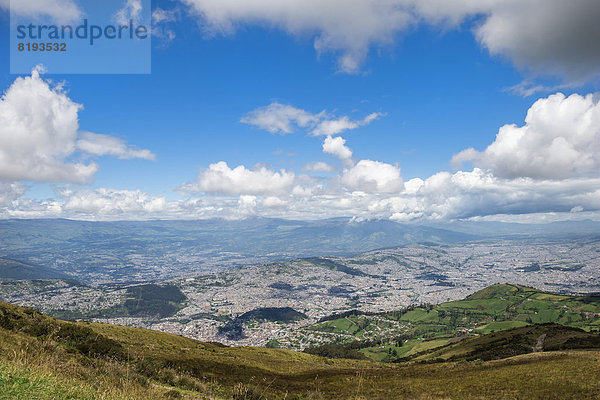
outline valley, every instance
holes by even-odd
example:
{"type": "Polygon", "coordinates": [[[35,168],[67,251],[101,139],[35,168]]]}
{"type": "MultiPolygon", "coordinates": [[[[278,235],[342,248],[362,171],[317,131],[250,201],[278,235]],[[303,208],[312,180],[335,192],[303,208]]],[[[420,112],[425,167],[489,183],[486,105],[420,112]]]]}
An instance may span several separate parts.
{"type": "MultiPolygon", "coordinates": [[[[460,243],[440,243],[410,244],[399,247],[362,253],[351,257],[315,257],[229,269],[154,283],[161,287],[172,287],[181,292],[159,309],[131,296],[131,291],[146,284],[86,284],[72,280],[6,280],[0,284],[0,298],[15,304],[33,307],[56,317],[66,319],[82,319],[158,330],[206,341],[214,341],[237,346],[273,346],[300,350],[308,347],[354,340],[356,335],[350,328],[329,332],[315,327],[318,321],[331,315],[353,311],[372,314],[391,312],[421,305],[433,305],[457,300],[495,283],[508,283],[564,294],[600,292],[598,242],[593,238],[557,241],[551,240],[491,240],[460,243]],[[245,314],[261,308],[290,309],[306,318],[281,321],[276,319],[245,318],[229,333],[227,324],[245,314]],[[132,307],[133,301],[142,302],[136,307],[149,312],[135,312],[132,307]]],[[[406,326],[391,318],[379,318],[369,321],[370,328],[356,338],[372,340],[406,334],[406,326]]],[[[358,314],[342,323],[356,326],[364,324],[365,316],[358,314]]],[[[468,324],[460,328],[474,328],[468,324]]]]}

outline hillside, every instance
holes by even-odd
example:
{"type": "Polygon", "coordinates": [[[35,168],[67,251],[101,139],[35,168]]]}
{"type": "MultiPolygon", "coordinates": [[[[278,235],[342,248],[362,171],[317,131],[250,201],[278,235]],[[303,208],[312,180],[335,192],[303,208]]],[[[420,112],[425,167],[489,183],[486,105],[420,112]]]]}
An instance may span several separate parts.
{"type": "MultiPolygon", "coordinates": [[[[200,398],[221,399],[328,399],[345,398],[368,399],[481,399],[521,398],[526,399],[556,399],[575,398],[600,399],[599,350],[541,352],[513,357],[498,361],[437,362],[432,364],[399,363],[385,364],[361,360],[329,359],[304,353],[275,349],[240,347],[232,348],[213,343],[205,343],[161,332],[103,324],[55,320],[36,311],[0,302],[0,399],[53,399],[60,398],[83,399],[107,398],[114,399],[200,398]]],[[[560,348],[570,341],[596,346],[597,335],[554,325],[535,325],[528,334],[516,330],[509,337],[526,336],[533,339],[546,333],[546,343],[541,350],[560,348]]],[[[458,349],[486,347],[490,352],[507,345],[492,334],[480,336],[477,341],[460,343],[459,347],[447,347],[445,355],[435,355],[436,359],[447,356],[458,349]]]]}
{"type": "Polygon", "coordinates": [[[124,298],[120,303],[108,308],[92,310],[85,312],[59,309],[53,311],[49,314],[57,318],[69,320],[87,320],[98,318],[135,317],[162,318],[170,317],[182,308],[185,301],[186,297],[177,286],[170,284],[143,284],[141,285],[130,286],[125,289],[124,298]]]}
{"type": "Polygon", "coordinates": [[[500,359],[522,354],[535,352],[565,350],[600,348],[600,335],[575,328],[550,323],[532,325],[504,330],[480,336],[465,339],[451,343],[438,349],[427,351],[413,359],[418,361],[431,360],[429,361],[488,360],[500,359]]]}
{"type": "Polygon", "coordinates": [[[218,333],[230,339],[244,338],[245,336],[243,326],[244,324],[250,321],[263,320],[274,322],[291,322],[301,320],[306,318],[306,315],[295,310],[289,307],[279,308],[270,307],[268,308],[258,308],[247,312],[229,321],[223,326],[219,328],[218,333]]]}
{"type": "Polygon", "coordinates": [[[6,258],[0,258],[0,281],[5,280],[25,280],[48,279],[62,279],[69,278],[69,276],[53,269],[41,266],[33,265],[6,258]]]}
{"type": "Polygon", "coordinates": [[[329,317],[314,325],[305,328],[305,330],[327,342],[350,349],[358,350],[368,358],[378,361],[392,361],[411,357],[461,339],[502,330],[536,324],[555,323],[594,332],[600,331],[600,296],[571,296],[554,294],[518,285],[500,284],[483,289],[462,300],[443,303],[436,305],[426,305],[411,307],[393,312],[373,313],[349,312],[339,316],[329,317]]]}

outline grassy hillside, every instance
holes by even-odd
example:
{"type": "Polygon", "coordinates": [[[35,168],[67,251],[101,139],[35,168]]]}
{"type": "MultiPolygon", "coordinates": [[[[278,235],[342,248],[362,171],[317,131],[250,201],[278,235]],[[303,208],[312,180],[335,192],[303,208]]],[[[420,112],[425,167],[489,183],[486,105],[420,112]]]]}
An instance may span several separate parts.
{"type": "Polygon", "coordinates": [[[562,399],[573,398],[600,399],[600,350],[586,350],[541,352],[513,357],[498,361],[468,361],[469,349],[501,350],[516,337],[524,337],[523,342],[536,344],[541,335],[546,335],[542,350],[560,348],[570,341],[592,346],[597,335],[554,325],[534,325],[528,332],[515,331],[502,338],[486,335],[445,348],[444,353],[432,355],[435,359],[450,358],[455,354],[463,355],[458,362],[384,364],[361,360],[330,359],[304,353],[276,349],[256,348],[233,348],[211,343],[204,343],[166,333],[102,324],[58,321],[33,310],[0,303],[0,399],[149,399],[172,398],[239,399],[405,399],[562,399]]]}
{"type": "Polygon", "coordinates": [[[507,329],[527,326],[533,324],[555,323],[594,332],[600,331],[600,296],[570,296],[553,294],[526,287],[506,284],[502,284],[489,287],[471,295],[463,300],[431,305],[412,307],[393,312],[374,314],[350,312],[335,318],[329,317],[305,330],[337,345],[348,347],[352,345],[368,358],[378,361],[392,361],[414,356],[437,347],[446,345],[456,340],[507,329]],[[361,345],[356,347],[354,341],[359,341],[361,345]]]}
{"type": "Polygon", "coordinates": [[[600,348],[600,335],[575,328],[549,323],[551,324],[539,324],[505,330],[454,342],[414,357],[415,360],[451,361],[464,360],[470,361],[477,360],[490,360],[506,358],[517,355],[535,352],[579,349],[600,348]]]}

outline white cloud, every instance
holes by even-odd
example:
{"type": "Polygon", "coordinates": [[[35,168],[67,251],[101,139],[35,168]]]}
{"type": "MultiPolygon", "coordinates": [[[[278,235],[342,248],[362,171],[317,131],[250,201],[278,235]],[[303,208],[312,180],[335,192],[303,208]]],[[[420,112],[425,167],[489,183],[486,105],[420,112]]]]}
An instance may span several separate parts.
{"type": "Polygon", "coordinates": [[[74,0],[0,0],[0,8],[10,10],[14,15],[31,18],[50,17],[54,22],[64,24],[81,20],[83,13],[74,0]]]}
{"type": "Polygon", "coordinates": [[[477,168],[470,172],[460,171],[454,174],[443,172],[434,175],[424,181],[419,182],[417,190],[397,196],[384,199],[372,205],[371,211],[387,215],[393,219],[404,220],[416,218],[423,219],[457,219],[499,215],[521,215],[541,213],[570,213],[574,206],[583,211],[600,211],[600,178],[581,178],[558,181],[542,181],[529,178],[504,179],[496,177],[491,173],[477,168]]]}
{"type": "Polygon", "coordinates": [[[330,154],[342,160],[347,160],[351,159],[352,155],[352,151],[345,145],[346,141],[341,137],[333,137],[329,136],[325,138],[322,149],[324,153],[330,154]]]}
{"type": "Polygon", "coordinates": [[[171,29],[167,28],[168,24],[173,23],[177,21],[180,13],[178,8],[169,10],[167,10],[157,7],[152,11],[152,31],[153,35],[164,40],[168,42],[172,41],[176,36],[175,32],[171,29]]]}
{"type": "Polygon", "coordinates": [[[299,198],[305,198],[309,197],[314,196],[323,191],[323,189],[324,189],[322,185],[316,185],[311,187],[307,186],[307,187],[299,185],[296,185],[292,190],[292,196],[299,198]]]}
{"type": "Polygon", "coordinates": [[[454,156],[452,162],[457,166],[469,160],[476,166],[491,170],[497,177],[529,177],[543,179],[561,179],[582,176],[597,176],[600,166],[600,104],[592,95],[582,96],[575,94],[567,97],[560,93],[537,100],[529,110],[523,126],[507,125],[501,127],[494,142],[482,152],[469,148],[454,156]]]}
{"type": "Polygon", "coordinates": [[[71,101],[60,87],[52,87],[40,77],[38,70],[34,70],[31,76],[17,78],[0,100],[0,180],[64,181],[81,182],[90,181],[98,169],[98,165],[94,163],[85,164],[65,162],[65,159],[75,151],[75,145],[78,129],[78,112],[81,106],[71,101]]]}
{"type": "MultiPolygon", "coordinates": [[[[340,159],[344,165],[343,173],[337,178],[343,187],[353,192],[380,193],[397,193],[403,190],[404,184],[400,169],[398,167],[378,161],[368,160],[359,160],[356,164],[352,159],[352,152],[346,145],[346,141],[341,137],[335,137],[329,136],[324,140],[323,147],[323,153],[331,154],[340,159]]],[[[338,184],[334,178],[331,186],[334,187],[338,184]]]]}
{"type": "Polygon", "coordinates": [[[304,165],[302,169],[303,171],[318,172],[331,172],[335,170],[335,168],[331,165],[325,162],[311,162],[313,163],[308,163],[304,165]]]}
{"type": "Polygon", "coordinates": [[[139,24],[143,8],[141,0],[124,0],[123,7],[116,12],[114,18],[117,23],[121,25],[128,25],[130,20],[135,24],[139,24]]]}
{"type": "Polygon", "coordinates": [[[480,44],[492,54],[506,56],[517,66],[539,74],[558,74],[570,81],[582,81],[600,74],[600,26],[597,22],[600,15],[600,3],[596,0],[359,0],[292,0],[282,1],[260,0],[181,0],[201,22],[209,34],[230,34],[243,25],[256,25],[279,28],[295,36],[314,37],[314,47],[318,53],[332,52],[338,55],[339,70],[353,74],[360,70],[370,48],[386,46],[394,42],[401,33],[407,32],[420,23],[451,29],[458,27],[467,19],[480,18],[473,31],[480,44]]]}
{"type": "Polygon", "coordinates": [[[290,134],[298,127],[304,128],[316,124],[324,113],[316,114],[312,114],[306,111],[295,107],[274,102],[269,105],[252,111],[242,118],[241,122],[261,128],[271,133],[286,134],[290,134]]]}
{"type": "Polygon", "coordinates": [[[248,195],[240,195],[238,202],[238,208],[236,211],[242,216],[246,216],[255,214],[257,205],[258,204],[256,196],[248,195]]]}
{"type": "Polygon", "coordinates": [[[263,199],[262,202],[263,205],[268,208],[282,208],[288,205],[288,202],[285,201],[277,197],[270,196],[263,199]]]}
{"type": "MultiPolygon", "coordinates": [[[[210,218],[242,218],[252,215],[305,219],[355,216],[359,219],[370,218],[388,218],[398,221],[425,220],[442,220],[472,218],[499,218],[503,220],[526,220],[533,222],[549,218],[560,219],[589,217],[600,218],[600,178],[576,178],[559,181],[553,180],[540,181],[529,178],[504,179],[496,177],[488,171],[475,169],[469,172],[460,171],[456,173],[441,172],[423,180],[416,178],[405,182],[405,191],[381,191],[383,181],[378,176],[379,189],[371,192],[364,191],[364,184],[356,190],[325,190],[321,185],[309,186],[295,185],[291,190],[275,195],[202,196],[169,201],[160,196],[156,196],[133,190],[100,189],[76,191],[62,190],[60,194],[61,200],[36,201],[20,197],[24,189],[16,187],[16,192],[0,206],[0,216],[17,218],[60,217],[87,219],[210,218]]],[[[366,185],[377,188],[372,171],[368,171],[366,185]]]]}
{"type": "Polygon", "coordinates": [[[138,149],[133,147],[127,146],[126,142],[121,139],[109,135],[90,133],[92,132],[81,132],[76,144],[77,149],[84,152],[95,155],[108,155],[115,156],[122,159],[140,158],[150,160],[155,160],[157,156],[147,149],[138,149]]]}
{"type": "Polygon", "coordinates": [[[152,159],[154,155],[147,150],[142,150],[129,147],[120,139],[86,132],[78,141],[79,133],[78,113],[82,106],[72,101],[59,84],[53,87],[48,82],[41,79],[39,67],[33,71],[31,76],[17,78],[0,100],[0,181],[12,181],[27,180],[41,182],[72,182],[83,183],[90,182],[100,167],[95,163],[72,162],[68,160],[79,151],[85,151],[95,155],[108,154],[124,158],[138,157],[152,159]]]}
{"type": "Polygon", "coordinates": [[[352,191],[360,191],[370,193],[398,193],[404,189],[404,183],[401,174],[400,169],[392,165],[381,162],[369,160],[361,160],[351,168],[344,171],[341,178],[341,183],[348,189],[352,191]]]}
{"type": "Polygon", "coordinates": [[[407,11],[397,6],[394,1],[366,0],[289,0],[285,1],[253,0],[240,1],[234,0],[181,0],[189,6],[192,12],[199,16],[209,34],[232,33],[239,24],[256,24],[280,28],[294,35],[307,36],[315,35],[314,46],[317,52],[339,52],[338,66],[341,71],[349,73],[357,73],[371,45],[385,45],[391,42],[395,33],[410,24],[411,19],[407,11]]]}
{"type": "Polygon", "coordinates": [[[200,172],[195,183],[183,185],[180,190],[185,192],[198,191],[210,193],[222,194],[230,196],[241,195],[274,195],[289,191],[294,183],[295,179],[295,173],[282,170],[278,172],[270,170],[265,167],[261,167],[253,170],[241,165],[231,169],[226,162],[222,161],[221,162],[210,164],[208,169],[200,172]]]}
{"type": "Polygon", "coordinates": [[[163,9],[157,6],[152,12],[152,19],[153,23],[157,23],[174,22],[177,20],[177,15],[178,11],[176,9],[168,10],[163,9]]]}
{"type": "Polygon", "coordinates": [[[167,209],[167,200],[163,197],[155,197],[137,190],[120,190],[104,188],[92,190],[84,190],[73,192],[66,190],[62,191],[61,196],[65,201],[62,207],[64,212],[74,212],[80,214],[95,216],[101,216],[142,215],[156,213],[161,213],[167,209]]]}
{"type": "Polygon", "coordinates": [[[325,135],[329,136],[341,133],[347,130],[351,130],[367,125],[385,114],[379,113],[372,113],[361,120],[350,120],[350,118],[346,116],[337,119],[327,120],[323,120],[310,132],[314,135],[325,135]]]}
{"type": "Polygon", "coordinates": [[[12,205],[13,201],[17,200],[25,193],[26,189],[22,184],[16,183],[12,183],[0,182],[0,207],[4,206],[8,206],[12,205]]]}
{"type": "MultiPolygon", "coordinates": [[[[35,72],[30,77],[17,79],[0,102],[0,172],[3,176],[0,183],[0,216],[6,218],[62,217],[90,219],[205,218],[242,218],[252,215],[303,219],[345,216],[361,218],[387,218],[400,221],[479,218],[526,219],[600,217],[600,104],[593,96],[556,94],[539,100],[530,108],[523,126],[507,125],[500,129],[495,141],[483,151],[469,149],[452,158],[454,162],[473,162],[475,169],[453,173],[442,171],[425,179],[414,178],[404,182],[399,166],[374,160],[352,160],[353,154],[342,137],[326,136],[322,150],[341,159],[343,168],[339,173],[317,177],[297,174],[286,170],[275,170],[261,163],[249,168],[242,165],[232,168],[224,161],[210,165],[199,173],[196,181],[178,188],[185,200],[172,200],[134,190],[100,189],[75,191],[60,189],[58,198],[40,201],[25,198],[25,186],[13,181],[20,180],[40,163],[53,180],[72,170],[68,160],[76,151],[125,157],[153,158],[150,152],[131,148],[119,139],[99,134],[82,134],[78,131],[77,114],[80,106],[72,102],[60,88],[53,88],[35,72]]],[[[304,170],[332,172],[333,168],[323,161],[304,165],[304,170]]],[[[78,181],[70,174],[66,180],[78,181]]]]}
{"type": "Polygon", "coordinates": [[[545,93],[556,91],[573,86],[572,84],[566,84],[550,85],[550,86],[537,83],[533,80],[529,79],[526,79],[515,85],[505,88],[505,91],[525,97],[529,97],[537,93],[542,92],[547,92],[545,93]]]}
{"type": "Polygon", "coordinates": [[[324,110],[315,114],[306,111],[295,107],[274,102],[267,106],[259,108],[250,112],[240,120],[241,122],[258,127],[271,133],[284,135],[292,133],[299,128],[305,128],[312,136],[328,135],[335,135],[347,130],[352,130],[367,125],[385,115],[382,113],[371,113],[361,120],[351,120],[348,116],[344,116],[337,118],[331,116],[324,110]]]}

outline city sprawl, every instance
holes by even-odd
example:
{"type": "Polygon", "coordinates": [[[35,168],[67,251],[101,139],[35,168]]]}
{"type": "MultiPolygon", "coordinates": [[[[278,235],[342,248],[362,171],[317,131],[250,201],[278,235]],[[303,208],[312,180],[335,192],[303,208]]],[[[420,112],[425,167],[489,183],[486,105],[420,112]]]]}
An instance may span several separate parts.
{"type": "MultiPolygon", "coordinates": [[[[190,266],[178,271],[180,277],[160,282],[180,290],[186,296],[174,310],[160,315],[134,315],[120,312],[119,305],[124,303],[134,284],[105,283],[105,279],[78,281],[67,279],[7,281],[0,284],[0,297],[9,302],[32,307],[62,318],[91,320],[154,329],[205,341],[217,341],[229,345],[259,346],[272,345],[287,348],[302,348],[341,340],[340,335],[311,329],[315,323],[332,314],[355,310],[372,313],[397,310],[411,305],[434,304],[461,299],[467,295],[495,283],[512,283],[555,292],[576,293],[600,292],[600,241],[590,238],[557,241],[549,240],[489,240],[450,244],[410,244],[399,247],[368,252],[349,257],[315,257],[240,267],[220,268],[216,265],[207,270],[203,266],[196,275],[190,266]],[[296,313],[300,318],[249,318],[251,311],[281,309],[296,313]]],[[[391,337],[402,333],[405,328],[401,322],[385,321],[377,325],[373,335],[391,337]]],[[[172,254],[173,261],[186,258],[186,254],[172,254]]]]}

